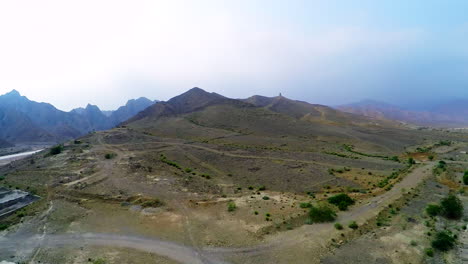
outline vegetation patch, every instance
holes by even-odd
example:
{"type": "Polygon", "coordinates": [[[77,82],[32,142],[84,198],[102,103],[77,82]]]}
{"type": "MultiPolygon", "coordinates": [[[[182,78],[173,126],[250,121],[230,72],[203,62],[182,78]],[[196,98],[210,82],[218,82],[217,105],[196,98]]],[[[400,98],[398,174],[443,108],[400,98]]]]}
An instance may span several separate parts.
{"type": "Polygon", "coordinates": [[[342,193],[328,198],[328,202],[338,207],[339,209],[339,210],[343,211],[347,210],[349,206],[354,204],[355,202],[352,198],[347,195],[347,194],[342,193]]]}
{"type": "Polygon", "coordinates": [[[431,243],[432,247],[438,250],[443,251],[447,251],[451,249],[455,246],[456,239],[454,235],[450,234],[452,233],[448,231],[441,231],[436,234],[435,238],[431,243]]]}
{"type": "Polygon", "coordinates": [[[333,209],[325,204],[320,204],[316,206],[311,206],[309,213],[309,218],[311,223],[316,223],[331,222],[335,220],[337,215],[333,209]]]}
{"type": "Polygon", "coordinates": [[[60,144],[61,145],[57,145],[51,148],[49,152],[50,155],[57,155],[61,153],[62,153],[63,149],[64,151],[64,146],[60,144]]]}
{"type": "Polygon", "coordinates": [[[236,210],[237,208],[236,204],[232,201],[230,201],[229,203],[228,201],[227,208],[228,212],[232,212],[236,210]]]}
{"type": "Polygon", "coordinates": [[[137,196],[138,197],[132,197],[128,199],[127,198],[127,202],[130,202],[131,204],[138,205],[142,206],[143,208],[152,207],[159,207],[164,205],[164,203],[160,200],[156,198],[145,197],[141,197],[137,196]]]}
{"type": "Polygon", "coordinates": [[[116,157],[118,155],[115,153],[106,153],[105,155],[105,159],[112,159],[116,157]]]}

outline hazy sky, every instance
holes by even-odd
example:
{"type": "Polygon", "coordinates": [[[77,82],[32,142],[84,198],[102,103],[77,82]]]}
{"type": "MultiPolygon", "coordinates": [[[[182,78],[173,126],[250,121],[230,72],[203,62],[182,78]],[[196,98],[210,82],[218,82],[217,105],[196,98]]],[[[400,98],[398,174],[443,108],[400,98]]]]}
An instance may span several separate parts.
{"type": "Polygon", "coordinates": [[[83,0],[77,1],[55,0],[22,0],[18,1],[0,1],[0,94],[16,89],[33,100],[49,102],[64,110],[92,103],[104,109],[114,109],[130,98],[144,96],[154,99],[166,100],[192,87],[196,86],[231,97],[245,97],[255,94],[272,96],[282,92],[285,96],[306,101],[333,105],[369,98],[418,106],[454,98],[468,98],[468,1],[464,0],[379,0],[340,1],[288,0],[197,0],[189,1],[127,0],[83,0]]]}

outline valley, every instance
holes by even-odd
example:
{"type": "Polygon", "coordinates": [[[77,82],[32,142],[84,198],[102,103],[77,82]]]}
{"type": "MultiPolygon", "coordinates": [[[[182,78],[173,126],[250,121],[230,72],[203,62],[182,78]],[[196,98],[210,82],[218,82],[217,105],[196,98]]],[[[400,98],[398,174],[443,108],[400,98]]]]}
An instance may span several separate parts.
{"type": "MultiPolygon", "coordinates": [[[[458,178],[466,161],[467,137],[463,132],[413,129],[391,121],[378,122],[361,116],[350,115],[322,106],[311,105],[281,97],[265,100],[256,105],[210,93],[195,88],[180,96],[154,105],[114,129],[95,132],[0,167],[1,186],[37,193],[42,199],[0,221],[6,224],[1,236],[0,259],[18,262],[45,263],[83,263],[103,260],[108,263],[340,263],[345,258],[351,263],[361,263],[358,255],[348,256],[358,248],[368,248],[367,263],[398,263],[401,259],[418,263],[432,260],[424,254],[431,239],[423,235],[424,207],[452,190],[459,191],[462,187],[458,178]],[[349,195],[355,204],[343,211],[330,204],[338,216],[330,223],[310,222],[310,208],[328,204],[329,198],[342,193],[349,195]],[[439,160],[450,162],[446,171],[435,173],[439,160]],[[408,238],[417,239],[417,246],[402,250],[400,246],[409,244],[408,238]],[[427,196],[422,193],[440,192],[439,196],[427,196]],[[355,222],[357,229],[348,228],[355,222]],[[337,223],[344,226],[337,230],[337,223]]],[[[438,252],[435,259],[457,256],[452,251],[447,255],[438,252]]]]}

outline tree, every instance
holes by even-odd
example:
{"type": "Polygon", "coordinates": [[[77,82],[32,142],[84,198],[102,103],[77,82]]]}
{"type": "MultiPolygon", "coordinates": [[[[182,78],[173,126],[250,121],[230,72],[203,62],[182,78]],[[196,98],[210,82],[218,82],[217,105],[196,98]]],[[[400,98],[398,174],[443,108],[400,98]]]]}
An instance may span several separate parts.
{"type": "Polygon", "coordinates": [[[335,220],[336,218],[336,214],[333,209],[325,204],[319,204],[321,205],[311,207],[309,213],[309,218],[312,223],[316,223],[331,222],[335,220]]]}
{"type": "Polygon", "coordinates": [[[434,204],[431,204],[427,205],[426,209],[426,213],[430,216],[438,216],[436,215],[440,214],[442,208],[441,207],[441,206],[434,204]]]}
{"type": "Polygon", "coordinates": [[[441,251],[447,251],[453,248],[455,244],[455,237],[451,235],[448,231],[441,231],[436,234],[436,235],[435,239],[431,242],[432,247],[441,251]]]}
{"type": "Polygon", "coordinates": [[[348,206],[352,205],[355,203],[353,199],[348,196],[347,194],[342,193],[328,198],[328,202],[335,205],[339,208],[339,210],[343,211],[347,210],[348,206]]]}
{"type": "Polygon", "coordinates": [[[64,149],[63,145],[59,145],[52,147],[49,152],[51,156],[52,155],[56,155],[60,154],[63,150],[64,149]]]}
{"type": "Polygon", "coordinates": [[[463,205],[459,199],[455,196],[455,195],[451,194],[449,196],[443,199],[442,198],[441,204],[442,212],[444,216],[450,219],[460,219],[463,215],[463,205]]]}

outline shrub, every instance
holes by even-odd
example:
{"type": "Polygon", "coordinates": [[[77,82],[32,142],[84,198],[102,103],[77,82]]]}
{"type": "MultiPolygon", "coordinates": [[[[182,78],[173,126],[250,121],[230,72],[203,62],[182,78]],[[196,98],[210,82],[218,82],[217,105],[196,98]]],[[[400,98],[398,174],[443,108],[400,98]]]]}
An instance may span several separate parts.
{"type": "Polygon", "coordinates": [[[339,223],[335,223],[334,227],[338,230],[342,230],[343,228],[343,226],[339,223]]]}
{"type": "Polygon", "coordinates": [[[192,171],[192,169],[190,168],[185,168],[184,172],[185,171],[187,173],[191,173],[192,171]]]}
{"type": "Polygon", "coordinates": [[[429,158],[428,159],[431,161],[435,158],[433,157],[435,156],[431,155],[427,157],[429,158]]]}
{"type": "Polygon", "coordinates": [[[411,165],[412,165],[416,164],[416,160],[415,162],[414,158],[410,157],[408,160],[408,164],[411,165]]]}
{"type": "Polygon", "coordinates": [[[442,208],[441,207],[441,206],[434,204],[430,204],[428,205],[427,205],[426,209],[426,213],[430,216],[436,216],[440,214],[442,208]]]}
{"type": "Polygon", "coordinates": [[[231,200],[228,204],[228,211],[231,212],[235,211],[237,208],[236,204],[232,201],[231,200]]]}
{"type": "Polygon", "coordinates": [[[267,196],[263,196],[262,199],[264,200],[268,200],[271,199],[267,196]]]}
{"type": "Polygon", "coordinates": [[[431,242],[432,247],[441,251],[447,251],[453,248],[455,244],[455,237],[454,237],[447,231],[441,231],[436,234],[435,239],[431,242]]]}
{"type": "Polygon", "coordinates": [[[463,213],[463,205],[459,199],[455,196],[455,195],[451,194],[449,196],[443,199],[442,198],[441,204],[442,212],[444,216],[450,219],[459,219],[462,217],[463,213]]]}
{"type": "Polygon", "coordinates": [[[425,254],[430,257],[433,257],[434,255],[433,249],[432,248],[429,248],[425,249],[425,254]]]}
{"type": "Polygon", "coordinates": [[[266,189],[266,187],[265,186],[261,186],[257,189],[260,191],[265,191],[266,189]]]}
{"type": "Polygon", "coordinates": [[[309,216],[310,221],[314,223],[333,222],[336,218],[336,214],[332,208],[324,204],[321,204],[317,206],[312,206],[310,207],[309,216]]]}
{"type": "Polygon", "coordinates": [[[349,223],[348,227],[354,230],[356,230],[358,228],[358,224],[354,221],[353,221],[349,223]]]}
{"type": "Polygon", "coordinates": [[[106,264],[106,261],[104,259],[100,258],[98,259],[94,260],[93,259],[92,264],[106,264]]]}
{"type": "Polygon", "coordinates": [[[49,152],[51,156],[52,155],[56,155],[60,154],[63,150],[64,149],[63,145],[59,145],[52,147],[49,152]]]}
{"type": "Polygon", "coordinates": [[[112,159],[118,155],[114,153],[106,153],[105,155],[105,159],[112,159]]]}
{"type": "Polygon", "coordinates": [[[468,171],[465,171],[463,177],[463,183],[466,185],[468,185],[468,171]]]}
{"type": "Polygon", "coordinates": [[[300,203],[300,208],[308,208],[312,207],[312,204],[310,203],[300,203]]]}
{"type": "Polygon", "coordinates": [[[342,193],[328,198],[328,202],[335,205],[340,209],[338,210],[344,211],[348,209],[348,206],[352,205],[355,203],[353,199],[351,198],[346,194],[342,193]]]}

